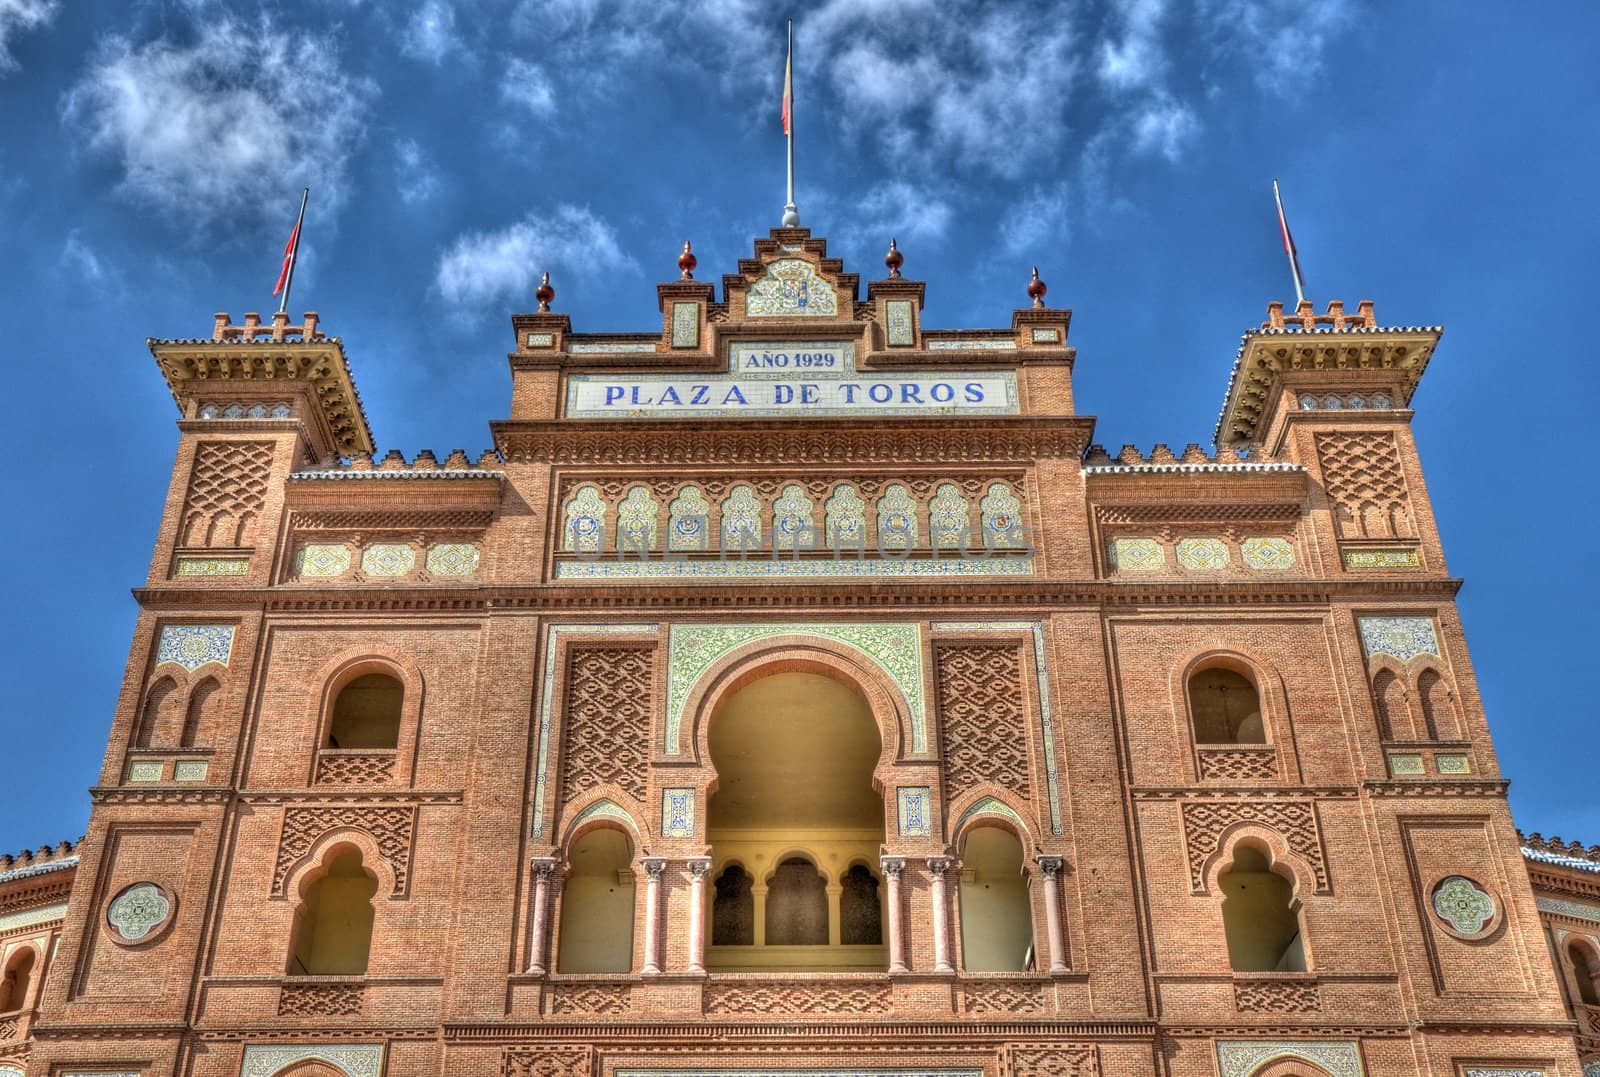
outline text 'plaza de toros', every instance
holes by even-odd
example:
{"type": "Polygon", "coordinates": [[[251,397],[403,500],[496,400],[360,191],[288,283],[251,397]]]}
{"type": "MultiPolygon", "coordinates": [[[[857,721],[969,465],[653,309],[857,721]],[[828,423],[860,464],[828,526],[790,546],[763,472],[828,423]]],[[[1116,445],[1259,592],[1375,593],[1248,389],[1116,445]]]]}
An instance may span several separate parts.
{"type": "Polygon", "coordinates": [[[1215,449],[1105,451],[1073,398],[1069,310],[1050,306],[1038,275],[1003,329],[925,330],[923,283],[902,277],[898,250],[866,289],[806,228],[776,228],[716,287],[697,280],[687,246],[652,333],[575,333],[546,279],[535,312],[515,315],[510,417],[492,422],[493,451],[376,458],[343,344],[317,324],[217,315],[210,338],[149,341],[180,412],[176,462],[86,838],[0,862],[0,1076],[95,1077],[1579,1077],[1600,1071],[1600,852],[1514,830],[1412,433],[1410,403],[1441,330],[1380,327],[1372,306],[1281,309],[1245,335],[1227,382],[1215,449]]]}

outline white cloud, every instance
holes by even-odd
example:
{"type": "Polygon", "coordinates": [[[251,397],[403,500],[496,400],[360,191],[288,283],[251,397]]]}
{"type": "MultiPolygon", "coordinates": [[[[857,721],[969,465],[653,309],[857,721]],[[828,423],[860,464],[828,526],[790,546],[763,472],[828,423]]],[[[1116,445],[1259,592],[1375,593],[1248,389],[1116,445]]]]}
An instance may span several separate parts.
{"type": "Polygon", "coordinates": [[[558,290],[567,281],[594,279],[597,275],[636,265],[623,251],[613,227],[584,207],[561,205],[548,215],[531,215],[498,231],[468,233],[459,237],[441,257],[435,276],[435,288],[446,301],[465,309],[477,309],[496,301],[516,301],[532,309],[533,294],[542,272],[549,271],[558,290]]]}
{"type": "Polygon", "coordinates": [[[500,96],[504,102],[524,108],[536,116],[546,116],[554,114],[556,108],[554,89],[550,80],[541,66],[521,59],[512,59],[507,66],[500,82],[500,96]]]}
{"type": "Polygon", "coordinates": [[[1119,41],[1105,40],[1101,45],[1098,74],[1102,83],[1112,90],[1127,90],[1161,83],[1167,67],[1167,59],[1162,49],[1160,39],[1161,24],[1166,14],[1166,0],[1130,0],[1117,10],[1122,32],[1119,41]]]}
{"type": "Polygon", "coordinates": [[[845,210],[847,221],[843,229],[859,233],[865,243],[877,242],[886,248],[890,237],[915,241],[941,239],[946,235],[954,215],[953,208],[947,199],[931,188],[919,187],[903,180],[895,180],[872,188],[863,198],[845,210]]]}
{"type": "Polygon", "coordinates": [[[452,52],[467,52],[455,29],[455,10],[450,0],[424,0],[423,4],[412,14],[401,37],[401,50],[407,55],[435,64],[441,64],[452,52]]]}
{"type": "Polygon", "coordinates": [[[74,273],[87,284],[99,284],[106,281],[111,272],[100,256],[81,238],[79,230],[73,229],[67,236],[60,258],[62,267],[74,273]]]}
{"type": "Polygon", "coordinates": [[[1185,103],[1169,98],[1162,98],[1150,102],[1136,113],[1133,119],[1133,147],[1135,152],[1147,155],[1157,153],[1171,161],[1177,161],[1190,141],[1198,133],[1200,125],[1194,113],[1185,103]]]}
{"type": "Polygon", "coordinates": [[[17,69],[19,65],[8,49],[13,34],[42,27],[50,22],[59,10],[59,0],[0,0],[0,77],[17,69]]]}
{"type": "Polygon", "coordinates": [[[423,202],[433,197],[440,185],[440,179],[437,171],[414,139],[402,138],[395,143],[397,189],[402,201],[411,204],[423,202]]]}
{"type": "Polygon", "coordinates": [[[225,216],[234,221],[265,215],[279,221],[301,186],[310,186],[316,209],[335,207],[345,198],[350,157],[362,140],[374,86],[351,76],[328,36],[294,34],[265,19],[245,25],[227,16],[205,20],[192,43],[178,44],[165,36],[137,45],[124,36],[105,39],[83,77],[68,91],[63,102],[64,117],[80,132],[91,152],[113,159],[122,173],[119,191],[129,199],[201,225],[225,216]]]}
{"type": "Polygon", "coordinates": [[[1036,258],[1049,248],[1063,244],[1068,236],[1069,185],[1065,181],[1049,187],[1037,187],[1009,207],[999,223],[998,230],[1001,247],[1008,255],[1030,254],[1036,258]]]}
{"type": "Polygon", "coordinates": [[[1322,0],[1311,4],[1300,0],[1201,0],[1196,16],[1210,29],[1213,47],[1221,58],[1249,55],[1257,84],[1268,93],[1285,95],[1300,89],[1320,74],[1324,55],[1335,36],[1353,21],[1354,12],[1348,0],[1322,0]]]}

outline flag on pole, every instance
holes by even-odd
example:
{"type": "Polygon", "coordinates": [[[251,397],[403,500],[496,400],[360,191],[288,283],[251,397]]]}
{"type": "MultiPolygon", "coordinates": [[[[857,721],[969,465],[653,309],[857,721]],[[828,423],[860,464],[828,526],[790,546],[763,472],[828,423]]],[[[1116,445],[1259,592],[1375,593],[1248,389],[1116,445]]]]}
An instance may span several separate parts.
{"type": "Polygon", "coordinates": [[[1286,216],[1277,180],[1273,179],[1273,186],[1282,243],[1286,255],[1289,261],[1294,280],[1297,298],[1297,302],[1304,302],[1304,280],[1298,254],[1286,216]]]}
{"type": "Polygon", "coordinates": [[[792,25],[791,35],[786,62],[781,112],[783,129],[786,136],[792,135],[792,114],[793,96],[792,73],[792,25]]]}
{"type": "Polygon", "coordinates": [[[282,294],[281,311],[286,309],[288,298],[288,289],[292,282],[294,265],[297,258],[300,239],[310,188],[303,190],[302,203],[294,226],[285,247],[279,275],[272,294],[275,298],[282,294]]]}

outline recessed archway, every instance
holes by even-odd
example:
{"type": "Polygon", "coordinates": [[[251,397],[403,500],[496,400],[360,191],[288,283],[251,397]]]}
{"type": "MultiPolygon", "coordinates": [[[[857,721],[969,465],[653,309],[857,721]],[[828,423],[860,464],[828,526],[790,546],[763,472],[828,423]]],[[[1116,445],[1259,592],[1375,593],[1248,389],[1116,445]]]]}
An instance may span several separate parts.
{"type": "Polygon", "coordinates": [[[710,722],[707,746],[716,777],[708,804],[707,835],[718,863],[718,908],[706,964],[711,969],[880,970],[886,966],[881,929],[874,935],[870,925],[877,920],[861,908],[863,899],[881,902],[883,889],[874,869],[885,837],[884,805],[873,778],[882,754],[879,725],[863,692],[837,678],[790,664],[750,678],[722,700],[710,722]],[[745,882],[722,866],[736,863],[749,877],[749,913],[743,912],[745,882]],[[850,913],[849,941],[841,922],[850,913]]]}

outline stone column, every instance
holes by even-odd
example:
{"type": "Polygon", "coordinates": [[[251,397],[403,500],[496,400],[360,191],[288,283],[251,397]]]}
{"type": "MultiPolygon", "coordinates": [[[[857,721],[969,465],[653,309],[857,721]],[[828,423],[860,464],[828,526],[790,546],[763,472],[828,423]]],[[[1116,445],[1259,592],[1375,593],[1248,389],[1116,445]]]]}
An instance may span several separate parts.
{"type": "Polygon", "coordinates": [[[948,912],[945,875],[952,863],[949,858],[940,857],[927,859],[927,866],[931,876],[930,892],[933,922],[934,972],[953,972],[950,956],[948,912]]]}
{"type": "Polygon", "coordinates": [[[826,892],[829,918],[828,929],[828,941],[831,946],[841,946],[842,931],[841,914],[841,900],[843,888],[841,884],[833,884],[826,887],[826,892]]]}
{"type": "Polygon", "coordinates": [[[695,974],[704,972],[705,925],[706,917],[705,882],[712,864],[710,857],[695,857],[687,861],[690,879],[688,945],[688,972],[695,974]]]}
{"type": "Polygon", "coordinates": [[[1069,971],[1065,957],[1065,944],[1061,915],[1058,876],[1064,861],[1058,856],[1040,856],[1035,859],[1041,871],[1041,885],[1043,889],[1050,965],[1050,973],[1061,973],[1069,971]]]}
{"type": "Polygon", "coordinates": [[[885,928],[888,934],[889,970],[891,974],[908,972],[905,961],[902,922],[901,880],[905,864],[904,858],[892,857],[883,857],[879,863],[886,882],[886,898],[887,914],[885,928]]]}
{"type": "Polygon", "coordinates": [[[660,923],[661,881],[667,862],[664,858],[651,858],[643,859],[642,865],[647,875],[645,936],[643,974],[658,974],[661,970],[661,932],[660,923]]]}
{"type": "Polygon", "coordinates": [[[532,900],[528,974],[541,975],[546,974],[548,925],[551,881],[558,862],[553,858],[533,858],[532,863],[534,890],[532,900]]]}
{"type": "Polygon", "coordinates": [[[760,947],[766,944],[765,934],[766,904],[768,889],[765,885],[756,884],[752,886],[753,910],[753,942],[755,946],[760,947]]]}

